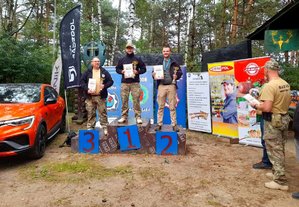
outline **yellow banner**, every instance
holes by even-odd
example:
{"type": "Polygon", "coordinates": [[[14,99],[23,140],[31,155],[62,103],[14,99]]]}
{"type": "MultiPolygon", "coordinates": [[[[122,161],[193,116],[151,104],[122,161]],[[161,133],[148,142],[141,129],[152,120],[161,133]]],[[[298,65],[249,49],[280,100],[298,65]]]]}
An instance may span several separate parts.
{"type": "Polygon", "coordinates": [[[225,62],[212,63],[208,64],[208,70],[210,78],[211,97],[212,119],[212,126],[213,134],[225,136],[227,137],[238,138],[237,104],[236,101],[236,83],[234,73],[234,61],[229,61],[225,62]]]}

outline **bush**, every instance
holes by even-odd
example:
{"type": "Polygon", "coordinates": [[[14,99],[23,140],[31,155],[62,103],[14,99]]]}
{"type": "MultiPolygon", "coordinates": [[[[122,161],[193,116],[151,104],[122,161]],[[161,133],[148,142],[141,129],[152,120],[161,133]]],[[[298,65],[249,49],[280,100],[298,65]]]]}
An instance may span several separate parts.
{"type": "Polygon", "coordinates": [[[281,76],[281,77],[289,83],[291,87],[291,90],[299,90],[299,67],[293,67],[288,64],[286,64],[283,66],[283,70],[281,76]]]}

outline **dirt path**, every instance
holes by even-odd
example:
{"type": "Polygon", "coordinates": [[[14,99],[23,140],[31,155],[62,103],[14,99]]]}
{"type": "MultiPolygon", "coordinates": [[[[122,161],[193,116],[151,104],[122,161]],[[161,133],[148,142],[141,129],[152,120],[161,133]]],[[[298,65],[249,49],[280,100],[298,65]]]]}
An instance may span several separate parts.
{"type": "Polygon", "coordinates": [[[105,206],[138,207],[185,206],[198,207],[213,206],[218,207],[223,206],[242,207],[246,206],[259,207],[268,207],[272,206],[291,207],[299,206],[299,201],[292,199],[290,193],[299,190],[299,165],[296,161],[294,153],[288,150],[286,162],[287,175],[290,185],[290,191],[286,192],[266,189],[263,185],[267,180],[264,174],[268,171],[262,170],[254,170],[251,166],[261,158],[261,149],[253,147],[240,145],[230,145],[226,139],[219,139],[214,136],[195,132],[188,132],[187,136],[188,152],[187,156],[166,156],[131,154],[104,154],[94,155],[72,154],[69,147],[59,148],[66,135],[60,135],[48,145],[45,157],[36,161],[29,161],[18,158],[0,159],[0,206],[48,207],[65,206],[88,207],[105,206]]]}

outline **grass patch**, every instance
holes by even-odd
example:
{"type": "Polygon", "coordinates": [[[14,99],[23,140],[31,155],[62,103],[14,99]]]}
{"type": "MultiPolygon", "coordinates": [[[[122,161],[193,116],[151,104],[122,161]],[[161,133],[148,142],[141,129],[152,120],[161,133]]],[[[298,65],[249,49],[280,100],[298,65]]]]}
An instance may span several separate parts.
{"type": "Polygon", "coordinates": [[[104,179],[108,177],[121,176],[127,175],[132,173],[132,167],[127,165],[125,166],[118,166],[114,168],[107,168],[103,166],[96,162],[84,159],[84,160],[73,161],[63,162],[48,163],[40,166],[30,165],[22,169],[21,174],[30,179],[39,179],[56,182],[79,182],[84,180],[93,179],[104,179]]]}
{"type": "Polygon", "coordinates": [[[71,199],[67,197],[64,197],[59,199],[55,201],[54,201],[52,205],[55,206],[71,206],[71,199]]]}
{"type": "Polygon", "coordinates": [[[216,201],[210,200],[208,200],[207,203],[208,205],[213,206],[219,207],[223,207],[224,206],[220,203],[216,201]]]}
{"type": "Polygon", "coordinates": [[[142,178],[147,179],[159,179],[164,177],[168,175],[169,174],[165,172],[160,170],[159,168],[151,167],[146,167],[144,168],[139,170],[139,173],[142,178]]]}

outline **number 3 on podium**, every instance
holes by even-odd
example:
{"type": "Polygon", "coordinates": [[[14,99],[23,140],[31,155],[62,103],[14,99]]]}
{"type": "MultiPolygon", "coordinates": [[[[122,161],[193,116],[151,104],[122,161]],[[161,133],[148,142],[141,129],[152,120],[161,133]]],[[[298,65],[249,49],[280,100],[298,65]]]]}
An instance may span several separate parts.
{"type": "Polygon", "coordinates": [[[156,153],[162,155],[177,155],[178,153],[178,136],[176,132],[157,132],[156,135],[156,153]]]}
{"type": "Polygon", "coordinates": [[[117,130],[118,135],[118,139],[120,146],[120,150],[122,151],[126,151],[130,150],[139,149],[141,146],[139,136],[138,129],[137,125],[132,125],[130,126],[118,127],[117,130]]]}
{"type": "Polygon", "coordinates": [[[79,133],[79,153],[88,153],[95,154],[99,153],[99,131],[95,130],[80,130],[79,133]]]}

